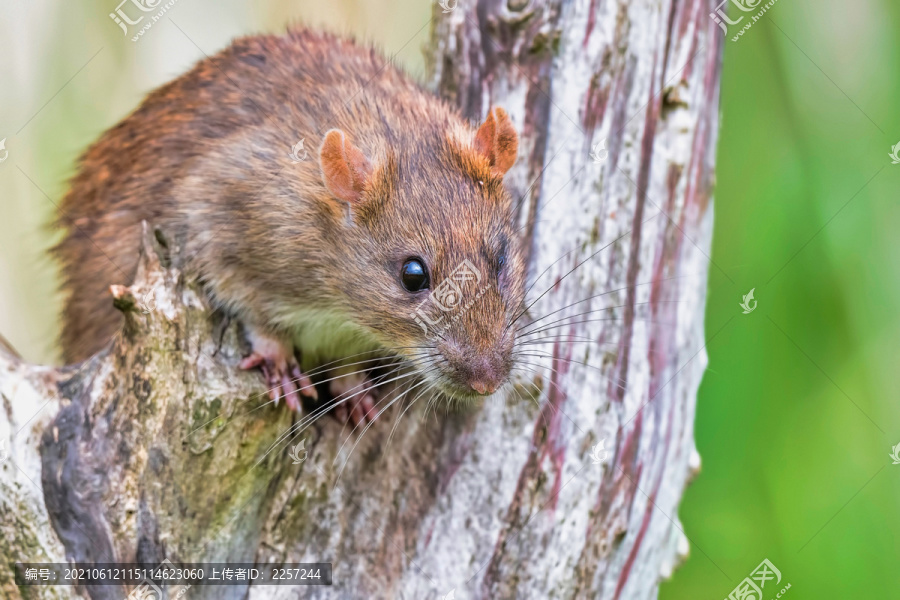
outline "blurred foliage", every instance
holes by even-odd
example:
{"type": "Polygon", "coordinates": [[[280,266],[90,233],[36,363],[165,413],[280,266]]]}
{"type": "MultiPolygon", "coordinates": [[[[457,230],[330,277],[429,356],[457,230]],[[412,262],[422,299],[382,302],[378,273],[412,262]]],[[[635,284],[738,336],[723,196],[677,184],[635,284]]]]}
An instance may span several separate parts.
{"type": "MultiPolygon", "coordinates": [[[[784,598],[898,597],[900,542],[900,466],[892,465],[887,453],[900,441],[900,410],[894,400],[900,297],[900,247],[894,242],[900,223],[896,193],[900,171],[886,156],[900,137],[900,118],[892,108],[900,93],[900,4],[887,0],[857,2],[781,0],[737,42],[726,41],[713,248],[707,320],[709,367],[700,390],[696,435],[704,470],[687,492],[679,514],[691,542],[691,557],[662,588],[661,599],[723,598],[764,558],[769,558],[792,586],[784,598]],[[752,287],[759,307],[745,316],[737,304],[752,287]]],[[[39,3],[7,2],[0,13],[0,139],[6,137],[10,158],[0,167],[0,330],[29,360],[53,361],[57,308],[55,268],[45,253],[53,238],[45,228],[74,168],[74,157],[102,132],[133,110],[148,90],[168,80],[241,34],[283,30],[286,24],[303,22],[372,39],[419,76],[431,7],[428,2],[355,0],[321,3],[307,1],[179,0],[162,23],[134,44],[107,17],[117,2],[73,3],[46,0],[39,3]]]]}
{"type": "MultiPolygon", "coordinates": [[[[781,0],[736,42],[726,41],[722,94],[722,118],[718,151],[714,238],[707,313],[708,369],[700,389],[695,433],[704,468],[683,499],[680,516],[691,543],[691,558],[662,588],[661,599],[723,598],[766,557],[775,564],[791,587],[783,598],[900,598],[900,509],[900,465],[891,465],[890,447],[900,442],[900,416],[892,374],[898,357],[898,231],[900,211],[896,198],[900,169],[887,155],[900,139],[900,115],[892,109],[900,84],[900,4],[884,0],[849,3],[781,0]],[[758,309],[744,316],[738,303],[754,287],[758,309]]],[[[765,588],[764,600],[771,600],[780,589],[765,588]]]]}

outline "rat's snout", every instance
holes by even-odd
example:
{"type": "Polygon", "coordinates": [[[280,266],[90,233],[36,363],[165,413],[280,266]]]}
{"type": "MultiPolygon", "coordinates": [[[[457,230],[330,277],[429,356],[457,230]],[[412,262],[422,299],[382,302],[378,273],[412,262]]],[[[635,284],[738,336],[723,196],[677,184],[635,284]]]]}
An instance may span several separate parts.
{"type": "Polygon", "coordinates": [[[457,343],[449,342],[441,345],[441,352],[451,367],[452,372],[448,374],[455,384],[469,393],[474,392],[480,395],[489,395],[496,391],[506,380],[510,372],[509,357],[509,352],[501,349],[493,349],[484,351],[460,347],[457,343]]]}

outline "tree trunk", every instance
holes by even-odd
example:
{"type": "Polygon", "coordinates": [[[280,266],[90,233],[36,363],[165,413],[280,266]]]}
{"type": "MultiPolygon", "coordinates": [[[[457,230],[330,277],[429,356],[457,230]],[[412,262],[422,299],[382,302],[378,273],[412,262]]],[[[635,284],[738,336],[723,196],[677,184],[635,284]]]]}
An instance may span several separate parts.
{"type": "MultiPolygon", "coordinates": [[[[536,343],[524,346],[513,391],[465,410],[437,408],[426,417],[419,401],[397,423],[403,404],[387,412],[361,439],[329,418],[279,441],[293,417],[284,407],[260,407],[261,378],[236,368],[244,350],[239,326],[209,312],[201,292],[181,276],[177,248],[146,229],[138,275],[131,288],[115,287],[116,305],[126,313],[126,328],[107,350],[78,366],[56,369],[28,365],[0,347],[0,459],[0,529],[0,553],[9,561],[54,562],[333,562],[332,587],[194,586],[184,596],[190,600],[205,598],[561,598],[647,599],[689,551],[676,511],[685,485],[700,466],[692,435],[696,393],[705,365],[703,318],[712,222],[711,193],[718,106],[721,36],[707,14],[715,7],[707,0],[467,1],[434,10],[431,83],[476,122],[494,105],[508,109],[521,133],[520,159],[506,180],[522,200],[519,215],[530,253],[531,308],[520,322],[536,343]]],[[[0,595],[12,598],[69,598],[78,592],[67,587],[16,588],[7,572],[0,570],[0,595]]],[[[86,597],[122,599],[125,587],[98,586],[80,590],[86,597]]]]}

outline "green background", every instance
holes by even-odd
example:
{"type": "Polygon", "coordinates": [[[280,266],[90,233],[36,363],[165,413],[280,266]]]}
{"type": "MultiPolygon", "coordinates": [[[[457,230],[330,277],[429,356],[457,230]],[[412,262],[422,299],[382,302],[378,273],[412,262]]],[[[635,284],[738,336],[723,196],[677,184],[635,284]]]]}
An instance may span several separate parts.
{"type": "MultiPolygon", "coordinates": [[[[695,430],[703,471],[686,492],[679,514],[691,543],[691,557],[662,588],[661,599],[722,598],[765,557],[773,562],[792,586],[785,598],[900,598],[900,465],[891,465],[890,447],[900,442],[900,410],[896,401],[900,292],[900,206],[897,201],[900,168],[887,156],[900,137],[900,2],[884,0],[838,1],[781,0],[737,42],[725,42],[713,247],[707,317],[709,366],[700,390],[695,430]],[[754,287],[758,309],[745,316],[737,304],[754,287]]],[[[43,228],[74,169],[74,159],[91,141],[133,109],[148,90],[167,81],[238,34],[282,30],[285,23],[301,20],[374,39],[415,73],[422,74],[421,48],[427,41],[431,4],[421,1],[264,2],[180,0],[168,14],[183,32],[168,21],[157,26],[136,45],[125,39],[107,16],[117,2],[77,3],[49,0],[38,3],[7,2],[0,13],[0,138],[6,136],[11,159],[0,167],[0,330],[30,361],[55,361],[56,273],[45,252],[53,237],[43,228]]]]}
{"type": "Polygon", "coordinates": [[[900,168],[887,156],[900,140],[900,60],[900,5],[896,2],[817,2],[781,0],[736,42],[726,41],[722,85],[722,116],[717,163],[713,262],[706,320],[708,341],[734,314],[738,315],[708,344],[709,364],[699,395],[695,438],[703,461],[702,472],[683,498],[680,515],[691,544],[691,558],[662,589],[661,599],[724,598],[732,588],[720,568],[736,583],[768,557],[792,586],[784,598],[900,598],[900,465],[891,465],[891,447],[900,443],[897,394],[900,249],[898,242],[900,168]],[[754,287],[758,308],[745,316],[737,304],[754,287]]]}

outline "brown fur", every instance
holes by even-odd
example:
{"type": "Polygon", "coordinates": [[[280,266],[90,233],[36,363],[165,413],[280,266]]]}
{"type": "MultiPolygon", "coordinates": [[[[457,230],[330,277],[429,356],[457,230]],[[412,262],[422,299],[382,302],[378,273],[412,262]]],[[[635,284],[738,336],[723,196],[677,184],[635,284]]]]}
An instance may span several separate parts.
{"type": "Polygon", "coordinates": [[[490,289],[436,343],[446,360],[445,377],[461,383],[487,369],[508,372],[511,340],[504,326],[521,306],[524,272],[502,176],[515,160],[516,138],[508,114],[494,110],[479,132],[463,121],[455,110],[421,89],[372,50],[333,36],[300,29],[284,35],[245,38],[149,95],[140,107],[88,150],[62,204],[59,222],[67,234],[55,250],[63,265],[66,302],[61,340],[66,362],[83,360],[102,347],[120,325],[107,289],[111,283],[129,283],[135,272],[141,220],[146,220],[172,238],[182,240],[188,275],[203,280],[214,302],[256,328],[290,337],[299,311],[317,310],[342,315],[385,347],[422,346],[424,334],[410,316],[426,296],[406,292],[398,283],[399,266],[411,255],[425,259],[435,286],[466,258],[480,270],[490,289]],[[304,138],[310,159],[294,164],[288,156],[292,145],[304,138]],[[496,264],[502,250],[508,260],[501,273],[496,264]]]}

